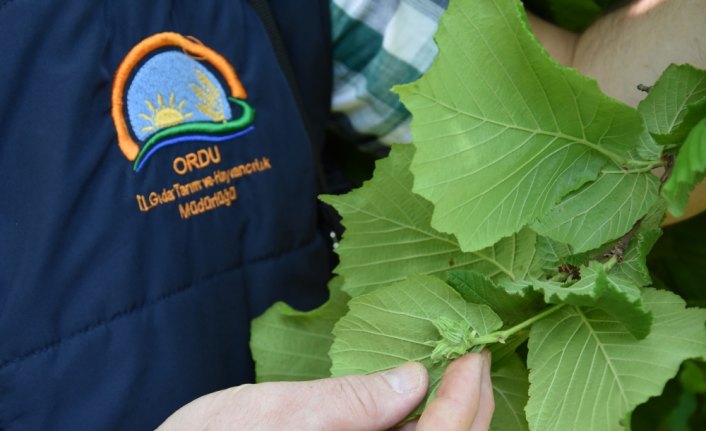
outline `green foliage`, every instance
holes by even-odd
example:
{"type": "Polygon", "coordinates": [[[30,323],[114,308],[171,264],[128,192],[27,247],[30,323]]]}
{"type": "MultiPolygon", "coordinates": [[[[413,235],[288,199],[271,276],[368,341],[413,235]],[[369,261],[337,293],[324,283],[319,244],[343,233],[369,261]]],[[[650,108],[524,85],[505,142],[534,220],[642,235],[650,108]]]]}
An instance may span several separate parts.
{"type": "Polygon", "coordinates": [[[502,284],[508,291],[524,294],[529,290],[540,292],[544,295],[544,301],[549,304],[564,304],[585,307],[597,308],[605,312],[618,321],[634,336],[641,339],[649,334],[652,319],[649,313],[643,307],[639,286],[633,285],[630,281],[608,274],[603,265],[594,261],[589,266],[580,268],[581,279],[570,284],[553,281],[539,280],[525,280],[518,282],[511,282],[502,284]]]}
{"type": "Polygon", "coordinates": [[[632,227],[634,223],[643,217],[656,201],[659,181],[656,177],[646,173],[626,175],[620,172],[604,173],[595,181],[568,196],[543,218],[532,226],[536,232],[559,242],[573,245],[573,251],[577,253],[594,249],[611,240],[618,238],[632,227]]]}
{"type": "Polygon", "coordinates": [[[684,362],[678,375],[667,383],[663,392],[660,396],[652,398],[646,403],[639,406],[631,416],[632,429],[636,431],[706,431],[706,396],[699,387],[694,388],[693,379],[699,384],[703,384],[705,363],[691,360],[684,362]]]}
{"type": "Polygon", "coordinates": [[[349,296],[340,290],[341,278],[336,278],[329,283],[330,299],[318,309],[307,312],[300,312],[283,303],[276,303],[262,315],[253,321],[250,348],[256,364],[257,382],[274,381],[289,381],[310,380],[330,376],[331,361],[327,355],[333,341],[332,330],[336,322],[347,312],[349,296]]]}
{"type": "MultiPolygon", "coordinates": [[[[335,337],[330,352],[332,363],[331,374],[335,376],[353,374],[363,374],[390,369],[411,361],[419,361],[428,368],[430,376],[430,394],[435,392],[445,368],[451,358],[460,356],[463,352],[452,352],[454,346],[449,336],[449,332],[442,334],[437,327],[440,318],[453,322],[463,322],[480,336],[485,335],[499,327],[503,323],[487,306],[468,303],[453,289],[438,279],[427,276],[415,276],[405,281],[378,289],[371,293],[353,298],[349,303],[350,310],[336,325],[333,331],[335,337]],[[441,346],[445,350],[436,358],[432,358],[437,346],[441,346]]],[[[464,351],[471,346],[466,345],[464,351]]]]}
{"type": "Polygon", "coordinates": [[[661,144],[675,147],[682,146],[676,159],[671,176],[664,185],[662,192],[668,203],[668,209],[675,216],[682,215],[687,205],[689,192],[706,177],[706,71],[699,70],[689,65],[670,65],[651,89],[648,95],[640,104],[638,109],[642,115],[650,133],[661,144]]]}
{"type": "Polygon", "coordinates": [[[558,201],[583,185],[598,178],[602,170],[619,171],[631,162],[643,135],[645,126],[636,111],[605,96],[592,81],[571,69],[558,66],[531,35],[519,4],[510,1],[472,2],[451,2],[448,12],[441,20],[435,40],[443,47],[431,69],[420,80],[398,88],[401,99],[413,114],[412,129],[416,150],[410,167],[414,177],[414,191],[435,204],[431,224],[437,230],[455,235],[463,251],[474,251],[487,247],[550,213],[558,201]]]}
{"type": "Polygon", "coordinates": [[[528,372],[522,360],[517,356],[513,354],[508,361],[503,363],[503,366],[492,372],[491,377],[493,384],[495,406],[495,410],[491,426],[491,431],[527,431],[529,428],[523,411],[528,399],[528,372]]]}
{"type": "Polygon", "coordinates": [[[640,103],[638,110],[642,115],[649,131],[658,142],[665,145],[681,145],[693,127],[706,116],[706,72],[686,64],[684,65],[670,65],[651,89],[645,99],[640,103]]]}
{"type": "Polygon", "coordinates": [[[389,157],[378,162],[375,176],[361,188],[342,196],[323,196],[321,200],[332,205],[343,217],[343,223],[346,228],[345,239],[337,250],[341,262],[335,271],[345,278],[343,289],[353,297],[394,282],[403,280],[410,274],[442,274],[449,269],[460,268],[478,270],[494,279],[521,279],[527,276],[534,256],[536,235],[531,230],[524,230],[485,249],[470,253],[462,252],[453,235],[439,233],[430,226],[433,207],[430,203],[411,191],[413,179],[409,166],[414,150],[410,145],[394,145],[389,157]]]}
{"type": "Polygon", "coordinates": [[[637,340],[625,330],[618,320],[598,309],[567,307],[535,324],[530,334],[528,365],[530,369],[530,399],[526,410],[531,429],[582,430],[621,430],[620,420],[635,407],[652,396],[660,394],[666,381],[676,374],[682,361],[689,358],[702,357],[706,351],[705,310],[685,309],[683,300],[668,292],[649,289],[644,291],[643,299],[646,307],[654,315],[654,323],[649,336],[642,340],[637,340]]]}
{"type": "MultiPolygon", "coordinates": [[[[667,229],[662,239],[660,225],[667,209],[680,208],[688,191],[706,173],[706,127],[701,105],[706,89],[696,68],[671,66],[637,111],[602,95],[594,82],[548,58],[529,31],[520,4],[514,0],[454,0],[441,21],[437,35],[440,53],[431,70],[416,82],[397,89],[413,116],[414,145],[393,147],[388,158],[377,162],[373,178],[347,195],[322,197],[341,214],[346,231],[337,249],[340,259],[329,302],[318,309],[304,314],[279,303],[253,322],[252,348],[259,380],[291,380],[383,371],[410,361],[420,361],[430,372],[430,388],[426,399],[412,415],[418,415],[435,393],[447,364],[462,354],[487,347],[493,354],[493,379],[496,408],[492,430],[583,430],[658,429],[683,430],[706,417],[706,367],[692,359],[706,359],[706,310],[685,307],[685,301],[669,289],[683,294],[690,304],[705,305],[706,216],[667,229]],[[675,167],[660,181],[651,171],[666,164],[675,155],[675,167]]],[[[588,1],[575,3],[580,7],[606,6],[588,1]]]]}
{"type": "Polygon", "coordinates": [[[491,280],[481,273],[470,271],[455,271],[447,273],[447,283],[453,287],[466,301],[470,303],[486,305],[496,312],[501,319],[508,325],[515,325],[532,317],[542,307],[542,302],[526,294],[521,296],[513,295],[495,285],[491,280]]]}
{"type": "Polygon", "coordinates": [[[706,177],[706,118],[704,118],[690,131],[676,159],[671,176],[664,185],[662,191],[668,203],[668,208],[671,213],[676,216],[682,215],[687,206],[689,193],[692,189],[706,177]]]}
{"type": "Polygon", "coordinates": [[[706,394],[706,364],[692,361],[686,361],[679,375],[679,380],[682,386],[685,390],[694,394],[706,394]]]}
{"type": "MultiPolygon", "coordinates": [[[[539,296],[528,292],[521,296],[511,295],[504,289],[500,288],[492,281],[481,273],[470,271],[452,271],[447,273],[446,282],[453,288],[469,303],[485,305],[491,308],[508,327],[512,327],[530,319],[541,310],[544,305],[539,296]]],[[[504,361],[515,356],[515,350],[527,340],[528,331],[520,331],[511,337],[504,339],[504,342],[487,346],[492,353],[494,366],[505,366],[504,361]]]]}
{"type": "Polygon", "coordinates": [[[649,265],[652,272],[663,284],[684,297],[691,306],[699,306],[706,307],[706,264],[706,213],[702,213],[700,216],[666,228],[664,234],[652,248],[649,257],[649,265]]]}
{"type": "Polygon", "coordinates": [[[622,263],[614,268],[612,272],[615,276],[631,282],[639,286],[645,286],[651,284],[651,278],[646,263],[646,258],[647,254],[660,236],[661,232],[657,227],[638,232],[636,236],[630,241],[622,263]]]}

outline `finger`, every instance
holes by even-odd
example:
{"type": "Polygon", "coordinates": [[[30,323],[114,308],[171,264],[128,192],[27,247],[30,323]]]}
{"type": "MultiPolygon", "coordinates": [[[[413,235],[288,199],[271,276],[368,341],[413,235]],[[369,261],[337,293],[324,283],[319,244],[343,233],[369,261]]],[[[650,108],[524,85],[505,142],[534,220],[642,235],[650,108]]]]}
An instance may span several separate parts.
{"type": "MultiPolygon", "coordinates": [[[[190,402],[175,412],[163,423],[155,431],[179,431],[202,430],[229,430],[234,419],[245,417],[241,414],[251,407],[252,397],[247,395],[251,389],[261,385],[251,385],[247,384],[207,394],[190,402]]],[[[258,414],[250,414],[251,422],[239,420],[244,429],[256,429],[252,427],[257,424],[258,414]]]]}
{"type": "Polygon", "coordinates": [[[433,431],[437,430],[452,431],[468,431],[479,409],[480,401],[482,374],[484,363],[483,355],[476,353],[470,353],[456,360],[449,365],[445,372],[435,398],[426,408],[419,420],[416,431],[433,431]]]}
{"type": "Polygon", "coordinates": [[[415,420],[410,422],[409,422],[404,425],[400,427],[395,429],[395,431],[415,431],[417,426],[417,421],[415,420]]]}
{"type": "Polygon", "coordinates": [[[393,370],[364,376],[352,376],[321,380],[314,383],[308,393],[309,401],[303,410],[318,413],[304,430],[326,430],[367,431],[389,429],[401,421],[419,404],[426,394],[428,379],[426,370],[420,363],[409,363],[393,370]]]}
{"type": "Polygon", "coordinates": [[[484,362],[481,385],[481,391],[479,409],[471,427],[471,431],[486,431],[489,429],[495,407],[491,377],[490,373],[491,363],[491,356],[489,350],[485,350],[481,353],[484,355],[484,362]]]}

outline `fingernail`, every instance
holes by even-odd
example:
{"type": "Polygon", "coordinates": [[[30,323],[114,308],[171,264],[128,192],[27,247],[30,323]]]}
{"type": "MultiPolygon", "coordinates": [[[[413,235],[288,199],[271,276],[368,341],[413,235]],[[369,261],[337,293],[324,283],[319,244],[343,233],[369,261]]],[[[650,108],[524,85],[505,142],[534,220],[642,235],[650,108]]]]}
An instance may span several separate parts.
{"type": "Polygon", "coordinates": [[[414,364],[407,364],[398,368],[384,372],[382,375],[383,377],[394,391],[400,394],[403,394],[415,391],[419,388],[422,382],[422,376],[420,367],[414,364]]]}

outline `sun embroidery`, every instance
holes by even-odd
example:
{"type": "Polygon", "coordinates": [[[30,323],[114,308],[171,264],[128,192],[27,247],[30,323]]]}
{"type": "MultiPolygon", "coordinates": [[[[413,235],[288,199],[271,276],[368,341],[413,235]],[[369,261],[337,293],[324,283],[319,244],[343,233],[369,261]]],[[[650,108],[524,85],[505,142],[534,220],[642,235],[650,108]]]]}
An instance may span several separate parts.
{"type": "Polygon", "coordinates": [[[190,112],[184,113],[184,107],[187,100],[181,100],[177,106],[174,92],[173,91],[169,97],[168,103],[165,105],[163,97],[160,93],[157,94],[156,101],[156,106],[149,100],[144,100],[151,114],[139,113],[140,117],[148,121],[150,125],[142,128],[142,132],[151,132],[180,124],[184,122],[194,114],[190,112]]]}

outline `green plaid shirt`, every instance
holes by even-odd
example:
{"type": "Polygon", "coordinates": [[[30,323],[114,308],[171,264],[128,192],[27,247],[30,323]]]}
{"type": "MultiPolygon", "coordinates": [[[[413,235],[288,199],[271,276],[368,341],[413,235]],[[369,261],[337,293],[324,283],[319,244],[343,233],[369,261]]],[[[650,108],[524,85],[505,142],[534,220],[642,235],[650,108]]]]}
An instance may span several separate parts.
{"type": "Polygon", "coordinates": [[[448,0],[331,0],[331,6],[334,67],[334,87],[332,99],[335,127],[342,133],[354,139],[362,149],[374,152],[384,145],[411,140],[409,127],[410,115],[401,103],[398,96],[390,91],[391,87],[416,80],[429,68],[437,52],[433,37],[440,16],[447,6],[448,0]]]}

